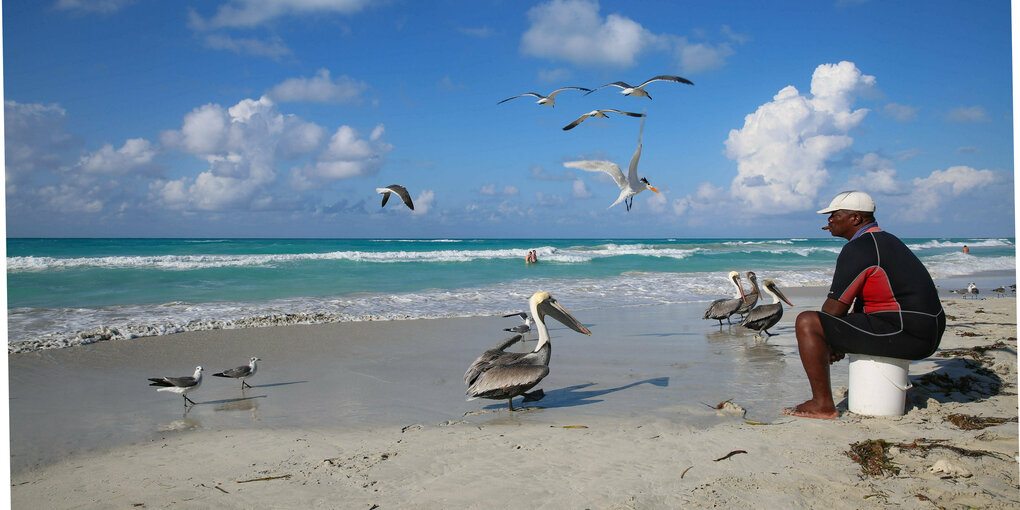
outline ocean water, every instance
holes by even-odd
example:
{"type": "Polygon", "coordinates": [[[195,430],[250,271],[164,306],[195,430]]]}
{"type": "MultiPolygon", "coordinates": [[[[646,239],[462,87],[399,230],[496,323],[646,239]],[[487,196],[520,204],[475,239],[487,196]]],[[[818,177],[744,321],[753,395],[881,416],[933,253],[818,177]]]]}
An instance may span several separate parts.
{"type": "MultiPolygon", "coordinates": [[[[530,295],[537,290],[549,291],[571,310],[707,301],[733,293],[725,274],[730,270],[755,271],[760,280],[772,279],[782,288],[829,285],[833,264],[845,241],[837,238],[798,239],[94,239],[7,239],[7,271],[9,352],[83,344],[101,340],[168,334],[180,331],[279,324],[493,315],[523,310],[530,295]],[[524,264],[527,251],[537,249],[539,264],[524,264]]],[[[993,271],[1015,270],[1015,239],[928,239],[904,239],[937,279],[993,271]],[[972,249],[968,256],[960,252],[964,243],[972,249]]]]}

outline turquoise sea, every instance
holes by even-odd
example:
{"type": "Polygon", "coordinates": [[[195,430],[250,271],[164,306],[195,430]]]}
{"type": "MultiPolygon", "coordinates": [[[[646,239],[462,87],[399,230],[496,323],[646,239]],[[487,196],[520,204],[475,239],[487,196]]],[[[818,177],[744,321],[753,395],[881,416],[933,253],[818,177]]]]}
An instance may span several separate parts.
{"type": "MultiPolygon", "coordinates": [[[[771,278],[782,287],[827,286],[836,257],[845,241],[837,238],[753,239],[19,239],[7,239],[8,332],[11,352],[81,344],[101,340],[167,334],[188,330],[278,324],[492,315],[525,309],[527,298],[536,290],[548,290],[572,310],[707,301],[732,293],[726,272],[755,270],[760,279],[771,278]],[[537,249],[539,264],[524,264],[527,251],[537,249]]],[[[937,279],[998,271],[1015,271],[1015,239],[926,238],[905,240],[937,279]],[[960,253],[964,243],[972,249],[969,254],[960,253]]]]}

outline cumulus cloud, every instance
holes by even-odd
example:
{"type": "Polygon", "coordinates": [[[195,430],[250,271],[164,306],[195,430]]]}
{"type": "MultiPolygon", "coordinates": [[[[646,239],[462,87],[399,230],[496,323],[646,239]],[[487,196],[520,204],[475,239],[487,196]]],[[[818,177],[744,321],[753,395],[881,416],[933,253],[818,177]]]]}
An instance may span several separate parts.
{"type": "Polygon", "coordinates": [[[277,60],[292,53],[290,49],[278,36],[267,40],[263,40],[255,38],[236,38],[221,34],[210,34],[203,39],[206,47],[213,49],[230,51],[234,53],[268,57],[277,60]]]}
{"type": "Polygon", "coordinates": [[[984,122],[989,120],[987,113],[983,107],[979,106],[974,106],[970,107],[960,107],[950,110],[947,115],[948,119],[957,122],[962,122],[966,123],[973,122],[984,122]]]}
{"type": "Polygon", "coordinates": [[[413,201],[415,208],[412,212],[413,215],[418,216],[428,213],[433,207],[435,199],[435,194],[434,190],[422,190],[413,201]]]}
{"type": "Polygon", "coordinates": [[[393,146],[384,140],[385,128],[381,125],[376,126],[367,138],[363,138],[359,132],[353,128],[345,125],[338,128],[331,138],[326,149],[315,163],[292,169],[291,174],[291,185],[300,190],[311,189],[330,182],[359,176],[375,174],[381,168],[385,160],[383,156],[392,150],[393,146]]]}
{"type": "Polygon", "coordinates": [[[363,92],[367,89],[368,85],[345,75],[333,80],[330,75],[330,71],[324,68],[318,70],[313,78],[289,78],[276,86],[267,94],[277,102],[298,102],[331,103],[337,104],[357,102],[363,92]]]}
{"type": "Polygon", "coordinates": [[[81,157],[76,167],[86,173],[101,174],[126,174],[138,171],[144,173],[151,173],[159,169],[152,163],[157,151],[150,142],[142,138],[128,139],[121,148],[115,150],[111,144],[106,144],[99,150],[81,157]]]}
{"type": "Polygon", "coordinates": [[[812,76],[810,96],[803,95],[792,85],[781,89],[773,99],[745,117],[744,126],[738,130],[731,130],[725,143],[727,156],[737,162],[737,176],[732,180],[731,194],[749,207],[766,214],[777,214],[811,209],[820,190],[828,181],[827,160],[851,145],[853,140],[847,133],[862,122],[868,109],[851,109],[857,94],[874,86],[875,77],[863,74],[853,63],[844,61],[837,64],[824,64],[817,67],[812,76]]]}
{"type": "Polygon", "coordinates": [[[494,196],[498,195],[505,196],[515,196],[520,194],[519,190],[517,187],[509,185],[504,186],[501,190],[497,190],[497,185],[493,183],[494,184],[487,184],[480,187],[479,192],[480,194],[488,196],[494,196]]]}
{"type": "Polygon", "coordinates": [[[883,111],[886,115],[900,122],[909,122],[916,119],[918,108],[906,105],[902,105],[897,103],[889,103],[884,106],[883,111]]]}
{"type": "Polygon", "coordinates": [[[679,64],[680,71],[684,73],[696,73],[722,68],[725,64],[726,58],[736,53],[729,43],[712,44],[703,42],[694,43],[685,38],[679,38],[675,46],[675,50],[679,64]]]}
{"type": "Polygon", "coordinates": [[[219,28],[250,28],[258,26],[278,17],[289,16],[333,14],[355,14],[373,3],[369,0],[229,0],[220,6],[214,15],[207,19],[192,11],[190,15],[189,24],[194,30],[207,30],[219,28]]]}
{"type": "Polygon", "coordinates": [[[637,56],[650,45],[655,43],[658,38],[635,21],[619,14],[611,14],[603,19],[598,2],[585,0],[553,0],[533,7],[528,11],[527,16],[531,24],[522,36],[521,50],[524,54],[544,58],[567,61],[577,65],[610,65],[626,67],[633,65],[637,56]]]}
{"type": "Polygon", "coordinates": [[[62,159],[60,155],[78,144],[77,140],[66,132],[66,111],[57,104],[19,103],[8,99],[4,103],[5,119],[5,170],[8,194],[19,183],[35,174],[59,169],[62,159]]]}
{"type": "Polygon", "coordinates": [[[135,0],[58,0],[53,7],[59,10],[72,10],[107,14],[115,12],[135,2],[135,0]]]}
{"type": "Polygon", "coordinates": [[[853,161],[853,169],[860,173],[850,179],[846,188],[886,194],[895,194],[900,192],[901,185],[896,179],[896,170],[893,161],[876,153],[869,153],[853,161]]]}
{"type": "Polygon", "coordinates": [[[582,199],[591,198],[592,196],[585,183],[582,179],[577,178],[573,181],[572,186],[572,197],[582,199]]]}
{"type": "Polygon", "coordinates": [[[903,210],[903,218],[907,220],[924,221],[931,219],[942,209],[945,201],[988,186],[996,182],[996,175],[990,170],[979,170],[966,166],[956,166],[941,170],[935,170],[928,177],[912,179],[913,189],[910,193],[908,199],[909,206],[903,210]]]}

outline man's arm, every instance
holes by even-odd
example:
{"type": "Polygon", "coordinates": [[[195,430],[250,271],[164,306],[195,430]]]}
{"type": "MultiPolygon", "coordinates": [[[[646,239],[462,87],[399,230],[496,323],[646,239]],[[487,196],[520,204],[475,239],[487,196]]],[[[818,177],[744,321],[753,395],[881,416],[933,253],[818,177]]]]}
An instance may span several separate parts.
{"type": "Polygon", "coordinates": [[[850,305],[831,298],[826,298],[826,300],[821,307],[821,311],[833,316],[840,317],[847,315],[850,308],[850,305]]]}

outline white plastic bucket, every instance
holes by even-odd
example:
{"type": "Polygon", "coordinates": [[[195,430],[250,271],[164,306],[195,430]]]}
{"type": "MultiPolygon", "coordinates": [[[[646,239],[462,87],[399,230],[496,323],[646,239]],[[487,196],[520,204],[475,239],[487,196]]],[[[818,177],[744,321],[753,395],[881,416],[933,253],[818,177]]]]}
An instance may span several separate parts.
{"type": "Polygon", "coordinates": [[[849,387],[848,406],[850,411],[857,414],[876,416],[899,416],[904,414],[907,390],[912,387],[908,377],[908,369],[910,360],[859,354],[848,354],[849,364],[849,387]]]}

